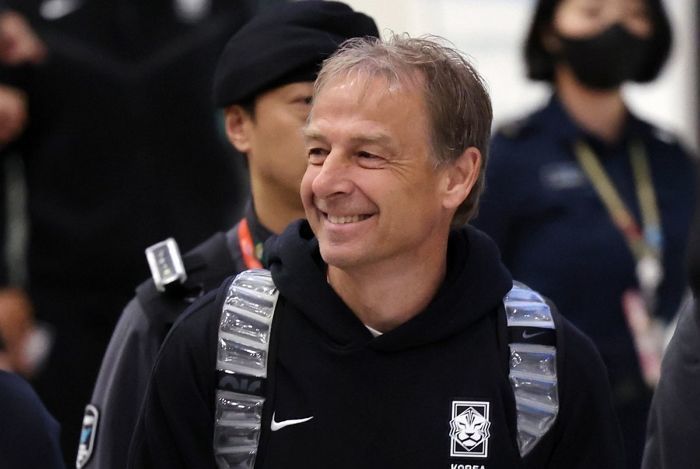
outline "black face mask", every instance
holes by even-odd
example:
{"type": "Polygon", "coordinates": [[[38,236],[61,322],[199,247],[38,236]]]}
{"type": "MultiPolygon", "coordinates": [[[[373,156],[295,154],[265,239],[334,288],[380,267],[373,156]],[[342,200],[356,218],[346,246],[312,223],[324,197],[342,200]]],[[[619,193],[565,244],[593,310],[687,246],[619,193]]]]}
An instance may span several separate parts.
{"type": "Polygon", "coordinates": [[[649,41],[629,33],[621,24],[617,23],[596,36],[584,38],[570,38],[559,36],[563,46],[562,50],[558,52],[557,58],[570,66],[578,80],[585,85],[594,89],[607,90],[619,87],[623,82],[634,79],[639,73],[647,52],[649,41]]]}

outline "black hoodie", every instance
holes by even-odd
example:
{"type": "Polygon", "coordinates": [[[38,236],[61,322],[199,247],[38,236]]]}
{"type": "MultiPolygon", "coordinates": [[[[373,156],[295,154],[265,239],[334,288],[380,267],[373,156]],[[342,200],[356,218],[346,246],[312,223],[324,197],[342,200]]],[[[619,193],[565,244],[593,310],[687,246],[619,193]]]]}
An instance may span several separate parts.
{"type": "MultiPolygon", "coordinates": [[[[326,266],[320,257],[318,245],[306,222],[297,222],[266,246],[272,277],[280,292],[275,317],[261,439],[255,468],[471,468],[619,467],[620,441],[610,403],[604,369],[591,343],[557,316],[559,346],[570,345],[560,352],[560,418],[548,435],[523,462],[518,453],[515,401],[508,377],[508,351],[502,302],[513,283],[491,239],[470,227],[450,234],[446,278],[426,310],[390,332],[375,338],[326,282],[326,266]],[[484,457],[451,456],[450,423],[455,402],[471,402],[483,412],[488,407],[489,435],[484,457]],[[270,432],[272,417],[277,421],[314,418],[296,425],[270,432]]],[[[132,467],[215,467],[212,454],[217,328],[227,282],[216,296],[208,295],[176,325],[165,343],[153,375],[136,434],[132,442],[132,467]]]]}

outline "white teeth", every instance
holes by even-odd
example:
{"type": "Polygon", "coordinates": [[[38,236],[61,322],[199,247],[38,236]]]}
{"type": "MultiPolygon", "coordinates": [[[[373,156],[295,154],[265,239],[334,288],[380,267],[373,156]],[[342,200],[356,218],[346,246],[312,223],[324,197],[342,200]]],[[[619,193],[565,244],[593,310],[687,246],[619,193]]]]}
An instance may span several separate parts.
{"type": "Polygon", "coordinates": [[[367,215],[342,216],[328,215],[328,219],[331,223],[336,224],[342,224],[355,223],[370,217],[367,215]]]}

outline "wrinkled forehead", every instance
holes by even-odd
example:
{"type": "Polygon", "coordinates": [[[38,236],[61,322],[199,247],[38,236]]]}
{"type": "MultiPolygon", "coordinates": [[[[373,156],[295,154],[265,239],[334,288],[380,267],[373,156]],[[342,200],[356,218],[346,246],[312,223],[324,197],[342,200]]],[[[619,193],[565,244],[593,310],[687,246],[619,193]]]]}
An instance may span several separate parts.
{"type": "Polygon", "coordinates": [[[384,93],[390,95],[417,91],[423,93],[425,80],[421,71],[406,66],[400,67],[388,65],[377,66],[370,63],[360,63],[351,68],[341,70],[329,75],[320,74],[314,86],[314,102],[326,89],[333,88],[362,90],[361,99],[366,98],[370,92],[375,93],[384,93]]]}

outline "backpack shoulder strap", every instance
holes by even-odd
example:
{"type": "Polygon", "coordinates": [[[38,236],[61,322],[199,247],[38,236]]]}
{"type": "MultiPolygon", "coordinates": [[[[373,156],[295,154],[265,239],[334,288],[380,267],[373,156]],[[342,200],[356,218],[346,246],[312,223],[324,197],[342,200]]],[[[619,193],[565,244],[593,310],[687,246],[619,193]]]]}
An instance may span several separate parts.
{"type": "Polygon", "coordinates": [[[229,287],[223,306],[218,335],[217,356],[217,384],[214,441],[214,454],[219,468],[253,469],[261,432],[262,411],[265,400],[265,389],[272,322],[279,293],[273,282],[269,271],[261,269],[244,271],[236,277],[229,287]]]}
{"type": "Polygon", "coordinates": [[[509,377],[515,396],[517,415],[518,443],[521,456],[527,455],[550,429],[554,423],[558,414],[559,404],[556,358],[557,354],[555,322],[551,309],[543,297],[522,283],[514,282],[513,287],[504,299],[504,303],[509,339],[509,377]]]}

